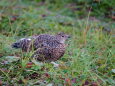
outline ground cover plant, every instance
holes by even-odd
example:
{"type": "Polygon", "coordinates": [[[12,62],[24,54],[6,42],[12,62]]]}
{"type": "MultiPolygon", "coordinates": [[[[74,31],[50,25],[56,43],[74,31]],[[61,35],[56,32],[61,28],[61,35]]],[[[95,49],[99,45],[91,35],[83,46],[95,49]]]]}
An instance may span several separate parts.
{"type": "Polygon", "coordinates": [[[36,85],[45,86],[98,86],[114,86],[115,84],[115,34],[114,9],[114,5],[115,1],[113,0],[109,2],[106,0],[100,1],[102,0],[94,0],[94,2],[90,0],[85,1],[85,0],[42,0],[0,0],[0,85],[11,86],[32,86],[36,85]],[[29,62],[32,60],[31,56],[33,52],[26,53],[21,51],[20,49],[13,49],[11,46],[12,43],[21,38],[39,34],[44,33],[55,34],[59,32],[64,32],[71,35],[71,38],[67,41],[69,45],[65,54],[61,59],[56,62],[61,65],[57,68],[53,67],[53,65],[49,63],[44,63],[41,65],[38,61],[29,62]]]}

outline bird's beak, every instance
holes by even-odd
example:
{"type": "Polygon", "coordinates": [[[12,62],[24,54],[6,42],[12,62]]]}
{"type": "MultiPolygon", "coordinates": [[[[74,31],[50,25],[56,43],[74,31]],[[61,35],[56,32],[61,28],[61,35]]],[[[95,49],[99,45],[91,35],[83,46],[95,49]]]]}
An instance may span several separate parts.
{"type": "Polygon", "coordinates": [[[71,38],[70,34],[69,36],[68,34],[68,38],[71,38]]]}

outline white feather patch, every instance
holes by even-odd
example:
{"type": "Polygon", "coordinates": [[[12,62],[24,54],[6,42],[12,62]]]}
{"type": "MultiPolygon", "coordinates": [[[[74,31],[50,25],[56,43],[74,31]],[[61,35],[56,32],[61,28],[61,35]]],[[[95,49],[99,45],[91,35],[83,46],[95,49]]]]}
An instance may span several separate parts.
{"type": "Polygon", "coordinates": [[[30,41],[31,39],[30,38],[26,39],[30,41]]]}
{"type": "Polygon", "coordinates": [[[19,40],[23,40],[27,38],[22,38],[19,40]]]}

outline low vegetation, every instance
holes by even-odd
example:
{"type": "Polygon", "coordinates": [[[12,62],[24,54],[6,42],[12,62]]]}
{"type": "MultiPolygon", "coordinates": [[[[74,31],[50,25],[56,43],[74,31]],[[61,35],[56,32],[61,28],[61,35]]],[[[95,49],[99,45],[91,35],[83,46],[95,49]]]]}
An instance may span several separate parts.
{"type": "Polygon", "coordinates": [[[114,0],[108,1],[110,0],[93,0],[96,2],[91,2],[91,0],[77,0],[79,1],[71,0],[67,0],[67,2],[64,0],[32,0],[34,1],[28,0],[0,0],[0,85],[27,86],[25,85],[31,86],[35,85],[48,86],[87,86],[85,85],[92,86],[115,86],[115,45],[114,47],[115,41],[114,36],[115,30],[115,26],[113,8],[115,2],[114,0]],[[71,35],[71,38],[67,42],[69,45],[65,54],[61,59],[55,63],[61,64],[59,68],[54,68],[52,64],[48,63],[43,63],[43,65],[40,65],[40,62],[35,61],[34,60],[32,64],[31,53],[33,52],[27,53],[23,52],[19,49],[13,49],[11,46],[12,43],[21,38],[39,34],[44,33],[55,34],[59,32],[64,32],[71,35]]]}

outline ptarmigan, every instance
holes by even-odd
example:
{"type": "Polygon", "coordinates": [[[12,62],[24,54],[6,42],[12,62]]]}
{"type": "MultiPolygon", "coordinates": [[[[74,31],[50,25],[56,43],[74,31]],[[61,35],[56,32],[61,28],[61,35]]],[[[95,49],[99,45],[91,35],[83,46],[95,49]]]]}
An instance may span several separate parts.
{"type": "Polygon", "coordinates": [[[64,54],[66,49],[66,45],[65,42],[69,37],[69,35],[65,34],[61,32],[61,33],[55,35],[43,34],[39,35],[35,37],[29,38],[25,38],[21,39],[17,42],[12,44],[13,47],[16,48],[22,48],[23,51],[32,50],[33,47],[35,51],[33,55],[31,56],[34,58],[38,60],[39,61],[55,61],[62,57],[64,54]]]}

